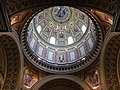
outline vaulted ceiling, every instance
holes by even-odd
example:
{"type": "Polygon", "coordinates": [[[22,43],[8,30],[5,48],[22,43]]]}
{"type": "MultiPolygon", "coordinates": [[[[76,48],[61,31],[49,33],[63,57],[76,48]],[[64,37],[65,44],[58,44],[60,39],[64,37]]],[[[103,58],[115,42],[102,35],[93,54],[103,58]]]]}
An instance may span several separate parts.
{"type": "MultiPolygon", "coordinates": [[[[5,33],[0,34],[0,53],[1,57],[0,59],[4,62],[0,62],[2,67],[0,70],[2,74],[0,76],[1,80],[4,79],[4,85],[1,87],[5,90],[15,90],[16,86],[24,90],[28,90],[23,84],[23,80],[25,77],[25,71],[28,69],[32,69],[33,73],[36,75],[32,77],[37,77],[37,81],[33,85],[33,90],[47,90],[46,85],[51,90],[62,89],[61,84],[64,88],[69,88],[70,90],[74,90],[75,85],[76,89],[75,90],[84,90],[88,88],[91,90],[95,89],[98,90],[119,90],[120,86],[119,79],[120,66],[119,64],[120,58],[119,60],[120,55],[119,51],[120,49],[119,45],[120,41],[120,32],[119,34],[120,26],[120,9],[119,11],[120,5],[119,7],[120,1],[118,0],[66,0],[63,1],[59,0],[6,0],[2,0],[3,1],[0,1],[1,5],[0,6],[0,19],[1,17],[0,24],[0,28],[2,32],[7,31],[5,32],[10,31],[15,33],[13,34],[3,34],[5,33]],[[62,5],[67,6],[71,6],[79,9],[83,9],[90,13],[98,22],[102,30],[104,41],[102,44],[101,49],[101,53],[100,53],[98,58],[88,67],[81,71],[71,74],[70,75],[71,79],[62,79],[70,76],[62,75],[64,76],[60,75],[61,79],[57,78],[56,80],[54,77],[54,75],[48,79],[53,78],[54,78],[54,79],[50,81],[46,81],[51,74],[34,67],[33,66],[27,59],[24,55],[22,56],[21,54],[21,50],[23,50],[23,48],[21,48],[19,40],[21,36],[21,32],[24,26],[27,25],[26,22],[29,19],[31,19],[35,16],[32,14],[37,14],[38,9],[39,10],[41,11],[52,6],[60,6],[62,5]],[[90,76],[89,71],[93,71],[97,72],[100,79],[100,88],[98,84],[98,89],[94,88],[96,84],[91,84],[87,76],[90,76]],[[83,83],[83,86],[79,85],[74,82],[73,82],[76,77],[78,77],[76,80],[83,83]],[[6,67],[2,66],[2,64],[7,65],[6,67]],[[12,24],[12,28],[15,30],[10,29],[12,24]],[[42,82],[46,83],[43,86],[42,82]],[[82,87],[86,85],[88,87],[82,87]],[[39,86],[41,86],[42,85],[41,89],[39,86]],[[73,86],[70,87],[70,85],[73,85],[73,86]],[[5,77],[1,77],[2,75],[5,77]],[[54,86],[55,84],[55,87],[51,87],[54,86]],[[107,15],[107,20],[106,18],[107,15]],[[17,37],[16,39],[14,38],[17,37]],[[21,56],[23,57],[22,59],[21,56]]],[[[28,51],[28,54],[31,58],[31,55],[28,51]]],[[[39,61],[33,61],[37,63],[39,61]]],[[[82,64],[86,64],[88,62],[86,62],[82,64]]],[[[75,68],[71,68],[69,69],[73,69],[75,68]]],[[[59,77],[59,75],[57,76],[55,77],[59,77]]]]}

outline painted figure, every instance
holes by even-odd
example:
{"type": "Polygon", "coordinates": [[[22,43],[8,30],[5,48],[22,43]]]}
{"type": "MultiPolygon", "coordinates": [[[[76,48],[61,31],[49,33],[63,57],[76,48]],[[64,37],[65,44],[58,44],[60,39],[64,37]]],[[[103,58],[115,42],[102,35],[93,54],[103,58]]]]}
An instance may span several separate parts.
{"type": "Polygon", "coordinates": [[[26,70],[25,73],[24,78],[24,82],[23,80],[24,85],[28,86],[29,88],[30,86],[33,78],[33,74],[30,70],[26,70]]]}
{"type": "Polygon", "coordinates": [[[95,87],[99,85],[100,83],[99,75],[97,71],[95,70],[91,70],[87,73],[86,80],[92,87],[95,87]]]}
{"type": "Polygon", "coordinates": [[[23,85],[27,87],[28,88],[32,87],[38,80],[38,79],[35,73],[29,69],[25,70],[25,71],[23,79],[23,85]]]}
{"type": "Polygon", "coordinates": [[[60,54],[62,55],[59,55],[59,60],[60,62],[64,62],[64,55],[60,54]]]}

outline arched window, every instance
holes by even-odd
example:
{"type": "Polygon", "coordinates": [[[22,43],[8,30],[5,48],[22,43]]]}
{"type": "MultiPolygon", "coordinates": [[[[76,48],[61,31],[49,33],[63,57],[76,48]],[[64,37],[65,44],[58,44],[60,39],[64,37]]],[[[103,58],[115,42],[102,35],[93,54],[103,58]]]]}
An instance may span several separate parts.
{"type": "Polygon", "coordinates": [[[70,35],[70,37],[68,37],[68,45],[74,43],[73,39],[70,35]]]}
{"type": "Polygon", "coordinates": [[[91,49],[93,46],[93,42],[91,38],[89,36],[88,43],[91,49]]]}
{"type": "Polygon", "coordinates": [[[37,32],[40,33],[42,28],[41,28],[40,24],[38,27],[37,25],[37,32]]]}
{"type": "Polygon", "coordinates": [[[33,48],[35,43],[35,40],[33,36],[30,43],[30,47],[33,48]]]}
{"type": "Polygon", "coordinates": [[[44,48],[43,47],[39,45],[37,50],[37,54],[41,56],[42,56],[44,48]]]}
{"type": "Polygon", "coordinates": [[[80,49],[81,56],[84,56],[85,54],[85,50],[84,46],[81,46],[80,49]]]}
{"type": "Polygon", "coordinates": [[[81,29],[83,33],[85,33],[87,28],[86,27],[85,25],[82,25],[81,29]]]}
{"type": "Polygon", "coordinates": [[[48,60],[51,61],[53,60],[54,53],[51,51],[49,51],[48,56],[48,60]]]}
{"type": "Polygon", "coordinates": [[[55,40],[56,42],[55,37],[52,36],[50,39],[49,43],[56,45],[55,44],[55,40]]]}
{"type": "Polygon", "coordinates": [[[73,51],[71,52],[70,53],[70,58],[71,62],[73,60],[75,60],[75,52],[73,51]]]}

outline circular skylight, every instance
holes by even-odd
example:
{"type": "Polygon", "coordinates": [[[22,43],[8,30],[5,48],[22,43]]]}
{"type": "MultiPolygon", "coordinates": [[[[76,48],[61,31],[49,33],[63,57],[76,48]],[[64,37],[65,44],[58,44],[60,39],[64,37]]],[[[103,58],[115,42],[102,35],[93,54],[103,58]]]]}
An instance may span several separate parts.
{"type": "MultiPolygon", "coordinates": [[[[23,30],[23,34],[25,31],[27,34],[27,38],[25,33],[25,35],[27,43],[23,42],[23,46],[24,45],[28,44],[26,45],[30,48],[25,52],[30,52],[26,54],[32,54],[28,56],[33,56],[28,60],[31,62],[35,65],[35,63],[38,63],[43,66],[38,66],[37,64],[37,67],[44,67],[44,68],[49,67],[56,70],[58,67],[58,69],[61,67],[68,68],[72,66],[75,67],[77,67],[73,65],[78,65],[79,70],[80,69],[79,67],[80,63],[85,62],[87,62],[89,56],[90,57],[93,58],[94,55],[91,57],[93,50],[96,46],[97,40],[98,39],[96,35],[98,33],[102,34],[101,33],[100,29],[96,31],[96,28],[93,22],[89,16],[85,13],[84,12],[72,7],[64,6],[54,6],[56,7],[51,7],[42,11],[41,11],[36,15],[34,15],[34,16],[29,23],[27,30],[23,30]],[[37,61],[35,62],[30,60],[33,59],[37,61]]],[[[92,60],[93,61],[95,59],[92,59],[92,60]]],[[[96,54],[95,57],[97,56],[96,54]]]]}

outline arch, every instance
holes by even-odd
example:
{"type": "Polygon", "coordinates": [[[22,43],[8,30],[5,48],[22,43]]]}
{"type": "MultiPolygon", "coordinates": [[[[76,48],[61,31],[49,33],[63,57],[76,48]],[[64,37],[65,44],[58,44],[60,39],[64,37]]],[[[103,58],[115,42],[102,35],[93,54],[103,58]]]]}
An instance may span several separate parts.
{"type": "Polygon", "coordinates": [[[19,90],[20,86],[19,85],[20,79],[20,75],[22,68],[21,69],[22,65],[21,63],[22,63],[23,56],[21,51],[20,46],[19,40],[16,34],[15,33],[14,31],[13,33],[9,32],[5,33],[7,32],[1,32],[0,35],[0,42],[2,43],[5,50],[6,57],[7,63],[6,62],[7,66],[6,71],[6,76],[4,82],[3,90],[19,90]]]}
{"type": "Polygon", "coordinates": [[[91,90],[89,86],[87,86],[87,85],[84,81],[80,80],[81,79],[77,77],[72,75],[48,75],[50,76],[45,76],[47,77],[43,78],[43,80],[42,80],[36,84],[33,88],[33,90],[39,90],[40,87],[46,83],[52,80],[59,79],[67,79],[72,81],[76,83],[81,86],[84,90],[91,90]]]}
{"type": "Polygon", "coordinates": [[[68,39],[68,45],[74,43],[72,36],[69,36],[68,39]]]}
{"type": "Polygon", "coordinates": [[[120,42],[119,44],[120,40],[120,33],[118,32],[109,32],[109,34],[108,32],[104,41],[104,43],[101,54],[100,58],[101,76],[101,82],[105,82],[103,84],[104,90],[111,90],[115,89],[118,90],[120,87],[119,81],[118,70],[119,72],[118,68],[119,64],[118,66],[118,58],[120,47],[120,42]]]}

